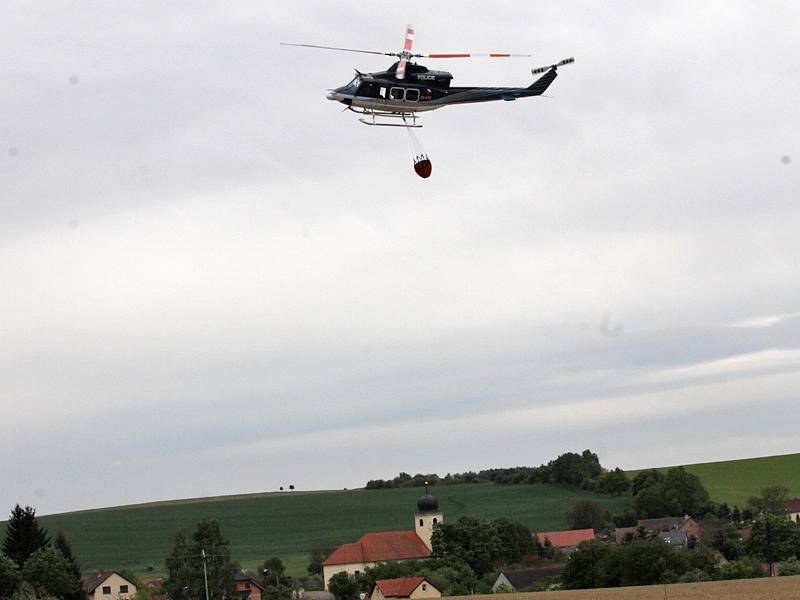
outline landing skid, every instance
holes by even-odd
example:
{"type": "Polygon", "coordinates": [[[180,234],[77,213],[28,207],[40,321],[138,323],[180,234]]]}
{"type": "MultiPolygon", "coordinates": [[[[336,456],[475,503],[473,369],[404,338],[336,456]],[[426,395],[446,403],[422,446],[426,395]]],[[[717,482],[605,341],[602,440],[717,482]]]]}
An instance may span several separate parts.
{"type": "Polygon", "coordinates": [[[418,116],[412,112],[398,112],[378,111],[370,109],[366,109],[358,110],[348,107],[353,112],[364,115],[357,120],[365,125],[374,126],[399,127],[410,128],[421,128],[422,124],[417,124],[418,116]],[[402,123],[387,121],[392,119],[402,120],[402,123]],[[386,118],[387,122],[381,122],[386,118]]]}

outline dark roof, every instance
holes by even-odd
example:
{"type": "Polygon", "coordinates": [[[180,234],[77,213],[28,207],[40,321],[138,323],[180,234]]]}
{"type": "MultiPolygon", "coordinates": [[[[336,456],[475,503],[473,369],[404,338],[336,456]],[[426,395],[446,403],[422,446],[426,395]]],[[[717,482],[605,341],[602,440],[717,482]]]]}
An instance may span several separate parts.
{"type": "Polygon", "coordinates": [[[135,585],[131,581],[126,578],[121,576],[117,571],[108,571],[100,570],[89,576],[83,581],[82,588],[85,593],[93,593],[95,589],[99,586],[109,577],[113,574],[115,574],[121,577],[130,584],[135,585]]]}
{"type": "Polygon", "coordinates": [[[521,590],[532,586],[546,577],[557,576],[564,570],[566,563],[554,563],[546,566],[510,571],[501,571],[501,574],[511,583],[515,590],[521,590]]]}
{"type": "Polygon", "coordinates": [[[615,539],[616,543],[623,543],[627,534],[635,534],[637,530],[637,527],[619,527],[615,529],[615,539]]]}
{"type": "Polygon", "coordinates": [[[682,527],[692,520],[690,516],[683,516],[679,517],[669,517],[650,519],[645,519],[637,521],[637,527],[643,527],[649,531],[669,531],[674,529],[678,529],[682,527]]]}
{"type": "Polygon", "coordinates": [[[685,531],[677,529],[679,530],[662,531],[657,534],[657,538],[671,545],[686,545],[687,541],[687,537],[685,531]]]}
{"type": "Polygon", "coordinates": [[[790,513],[800,512],[800,498],[793,498],[785,502],[785,506],[790,513]]]}
{"type": "Polygon", "coordinates": [[[248,581],[254,583],[258,587],[263,590],[265,589],[258,578],[246,569],[238,569],[234,575],[234,581],[248,581]]]}
{"type": "Polygon", "coordinates": [[[414,531],[396,531],[388,532],[369,533],[364,535],[355,543],[343,544],[338,548],[324,561],[322,565],[332,565],[375,562],[427,558],[431,556],[431,551],[414,531]]]}

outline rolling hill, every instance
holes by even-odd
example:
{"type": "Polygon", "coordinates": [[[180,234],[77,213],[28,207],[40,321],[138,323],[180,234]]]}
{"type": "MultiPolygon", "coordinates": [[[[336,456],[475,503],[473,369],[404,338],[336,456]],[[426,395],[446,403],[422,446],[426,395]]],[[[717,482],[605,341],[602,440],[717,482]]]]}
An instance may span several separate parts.
{"type": "MultiPolygon", "coordinates": [[[[779,485],[789,488],[791,496],[800,496],[800,453],[774,456],[684,465],[688,471],[698,476],[705,486],[713,500],[717,502],[727,502],[732,508],[735,504],[741,507],[746,505],[748,498],[759,494],[764,487],[779,485]]],[[[629,477],[635,476],[640,470],[626,472],[629,477]]],[[[670,467],[664,467],[659,470],[665,470],[670,467]]]]}
{"type": "MultiPolygon", "coordinates": [[[[250,569],[271,556],[281,556],[291,575],[305,575],[309,551],[316,547],[331,547],[353,541],[366,532],[413,528],[413,517],[421,488],[398,489],[268,493],[160,502],[43,516],[38,520],[52,533],[63,530],[84,570],[103,568],[128,569],[139,574],[157,574],[164,571],[164,558],[171,549],[175,531],[189,529],[205,517],[218,520],[225,536],[230,540],[233,558],[250,569]]],[[[612,511],[618,510],[627,500],[551,485],[520,485],[468,484],[435,488],[447,520],[466,515],[488,518],[508,517],[541,531],[563,528],[565,511],[578,499],[593,498],[612,511]]]]}
{"type": "MultiPolygon", "coordinates": [[[[139,574],[161,574],[176,530],[191,528],[203,518],[217,519],[230,542],[234,558],[246,567],[253,568],[266,558],[276,555],[283,559],[291,575],[304,575],[310,550],[316,547],[333,547],[356,539],[365,532],[411,528],[416,500],[422,492],[420,488],[266,493],[177,500],[91,510],[44,516],[39,519],[50,532],[64,531],[85,571],[100,568],[127,569],[139,574]]],[[[436,487],[435,491],[448,521],[466,515],[488,518],[506,517],[522,522],[535,531],[560,529],[564,526],[564,513],[577,499],[595,499],[613,512],[621,509],[628,500],[552,485],[514,485],[471,484],[436,487]]],[[[748,497],[769,485],[786,485],[794,495],[800,495],[800,454],[687,465],[687,469],[700,477],[715,501],[744,506],[748,497]]],[[[0,536],[4,535],[5,524],[0,522],[0,536]]],[[[630,477],[639,471],[629,471],[630,477]]]]}

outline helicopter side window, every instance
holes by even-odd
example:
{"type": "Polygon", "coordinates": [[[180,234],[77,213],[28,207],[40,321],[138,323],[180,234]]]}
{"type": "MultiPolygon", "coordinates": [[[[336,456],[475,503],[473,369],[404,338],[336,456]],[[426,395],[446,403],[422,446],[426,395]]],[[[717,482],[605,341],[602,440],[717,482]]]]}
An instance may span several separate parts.
{"type": "Polygon", "coordinates": [[[390,89],[390,98],[393,100],[401,100],[401,101],[405,99],[405,89],[401,88],[394,87],[390,89]]]}
{"type": "Polygon", "coordinates": [[[419,101],[420,94],[419,90],[415,89],[406,89],[405,93],[405,97],[406,101],[415,102],[419,101]]]}

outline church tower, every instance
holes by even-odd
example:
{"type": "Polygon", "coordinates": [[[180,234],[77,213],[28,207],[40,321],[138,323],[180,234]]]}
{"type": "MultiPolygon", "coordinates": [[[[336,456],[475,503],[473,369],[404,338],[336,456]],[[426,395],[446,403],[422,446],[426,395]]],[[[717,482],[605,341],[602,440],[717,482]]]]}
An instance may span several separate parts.
{"type": "Polygon", "coordinates": [[[426,485],[426,494],[420,497],[417,503],[418,507],[418,511],[415,515],[415,531],[428,548],[432,549],[431,539],[434,525],[442,523],[444,519],[443,514],[438,507],[438,499],[434,496],[430,494],[426,485]]]}

